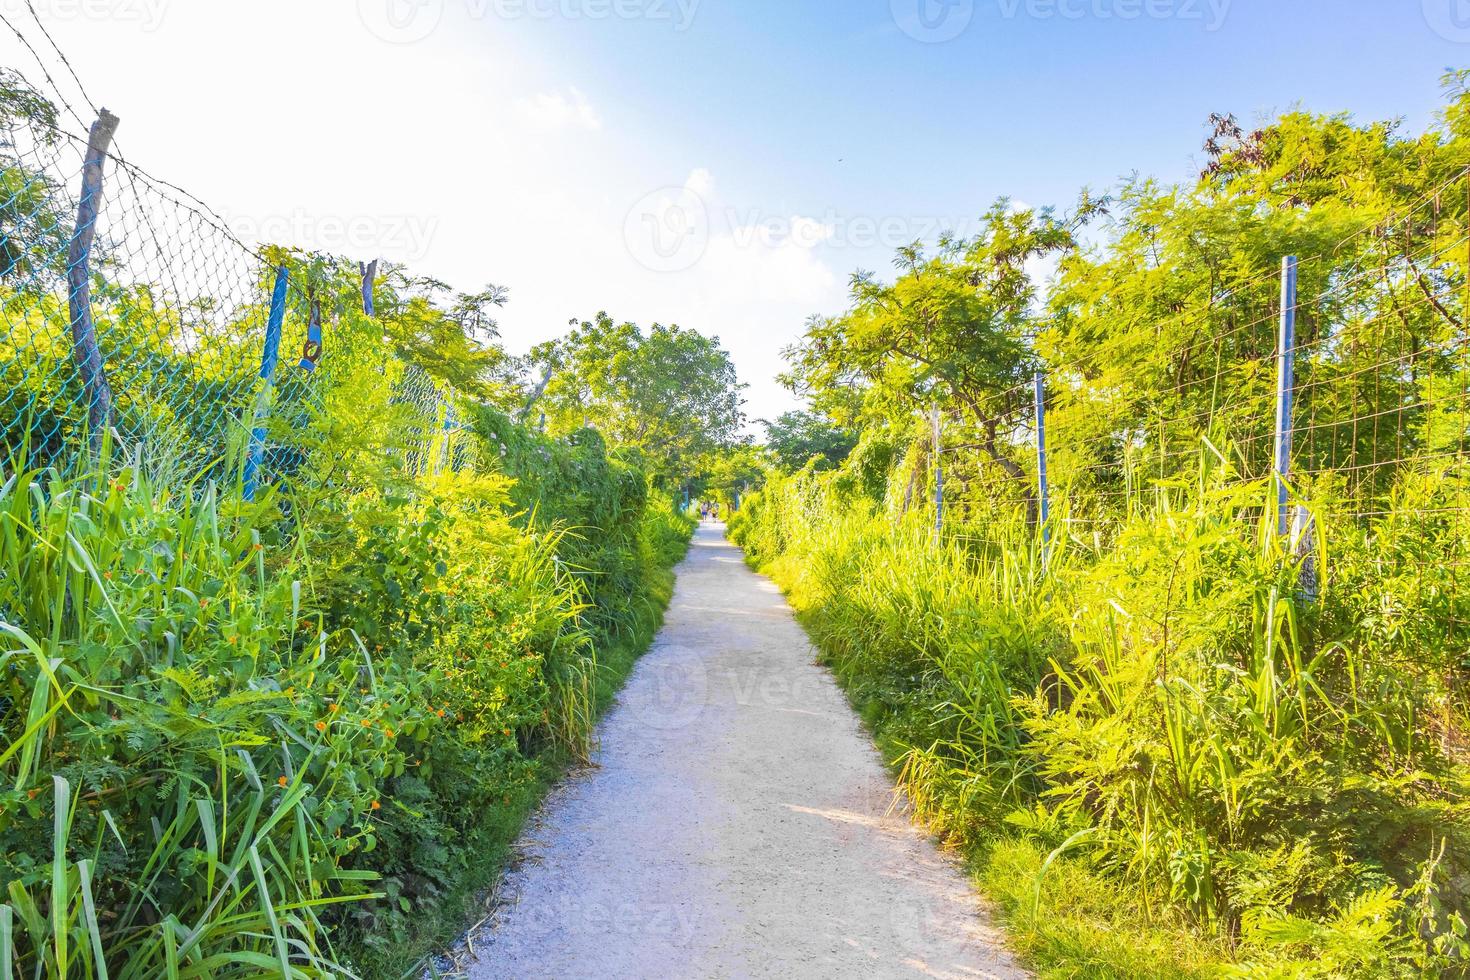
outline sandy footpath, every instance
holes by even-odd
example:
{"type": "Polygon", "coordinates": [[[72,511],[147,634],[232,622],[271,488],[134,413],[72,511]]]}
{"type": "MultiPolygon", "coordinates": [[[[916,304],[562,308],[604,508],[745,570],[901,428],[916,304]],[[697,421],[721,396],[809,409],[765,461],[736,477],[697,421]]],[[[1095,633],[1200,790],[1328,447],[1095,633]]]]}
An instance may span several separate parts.
{"type": "Polygon", "coordinates": [[[927,977],[1023,978],[963,876],[929,839],[892,808],[892,785],[876,752],[832,678],[813,662],[813,651],[776,586],[747,568],[720,528],[706,524],[681,567],[665,626],[599,728],[596,766],[557,789],[519,844],[523,857],[502,884],[497,914],[472,937],[471,978],[927,977]]]}

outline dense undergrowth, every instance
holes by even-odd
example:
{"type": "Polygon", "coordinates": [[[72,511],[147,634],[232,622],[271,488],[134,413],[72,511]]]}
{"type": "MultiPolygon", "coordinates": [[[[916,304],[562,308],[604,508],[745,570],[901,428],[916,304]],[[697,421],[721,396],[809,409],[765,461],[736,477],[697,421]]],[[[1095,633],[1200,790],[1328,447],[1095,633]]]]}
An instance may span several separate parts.
{"type": "MultiPolygon", "coordinates": [[[[357,269],[345,261],[281,254],[315,301],[336,309],[331,353],[308,380],[294,376],[275,393],[264,462],[270,478],[252,500],[242,492],[245,430],[224,426],[212,445],[192,438],[187,423],[231,414],[230,386],[202,384],[193,401],[143,427],[122,417],[97,458],[53,453],[57,427],[48,415],[6,420],[12,451],[0,473],[0,873],[0,964],[24,977],[401,976],[461,931],[528,812],[565,766],[587,756],[595,719],[656,629],[693,526],[631,449],[611,448],[590,428],[553,439],[502,414],[527,396],[503,373],[504,351],[468,338],[466,325],[398,279],[377,282],[378,314],[361,313],[357,269]],[[431,392],[427,412],[413,385],[431,392]]],[[[3,295],[54,334],[67,326],[17,292],[3,295]]],[[[165,335],[154,341],[157,362],[183,357],[165,335]]],[[[294,308],[287,326],[305,329],[294,308]]]]}
{"type": "MultiPolygon", "coordinates": [[[[465,928],[529,811],[566,766],[588,757],[595,720],[656,630],[694,524],[675,510],[669,476],[681,457],[729,428],[689,401],[674,441],[652,463],[625,440],[616,445],[550,403],[551,434],[524,424],[546,389],[529,381],[530,362],[503,350],[491,315],[507,291],[460,294],[399,268],[271,247],[252,253],[208,221],[178,229],[189,271],[128,260],[160,242],[130,240],[125,223],[102,220],[88,304],[107,394],[80,376],[67,287],[70,202],[53,173],[57,110],[8,70],[0,106],[0,178],[13,192],[0,287],[4,388],[0,429],[0,977],[397,977],[414,973],[465,928]]],[[[658,359],[636,327],[622,324],[602,352],[638,366],[658,359]]],[[[679,344],[727,364],[717,342],[674,329],[679,344]]],[[[608,394],[595,417],[607,433],[632,409],[608,394]]],[[[617,378],[612,370],[581,378],[584,389],[617,378]]],[[[557,361],[559,385],[579,381],[557,361]]]]}
{"type": "Polygon", "coordinates": [[[1135,176],[1105,193],[1083,192],[1072,215],[996,202],[976,235],[899,249],[892,279],[856,272],[847,311],[811,318],[785,380],[812,403],[805,426],[776,432],[790,444],[760,495],[747,498],[733,534],[789,592],[825,656],[884,745],[921,817],[970,856],[979,880],[1003,907],[1013,942],[1046,977],[1456,977],[1470,974],[1470,670],[1467,461],[1469,438],[1470,87],[1460,72],[1447,77],[1445,111],[1427,130],[1292,111],[1249,132],[1229,115],[1212,116],[1199,177],[1173,184],[1135,176]]]}
{"type": "Polygon", "coordinates": [[[545,446],[573,462],[557,494],[578,493],[582,521],[541,521],[514,506],[515,482],[503,475],[442,474],[397,497],[368,491],[295,506],[297,520],[284,519],[289,493],[276,491],[250,505],[213,485],[189,485],[143,461],[109,463],[72,479],[33,469],[13,472],[0,492],[0,607],[3,612],[6,728],[0,847],[14,920],[2,923],[6,958],[29,976],[100,974],[103,960],[112,976],[321,975],[338,969],[394,976],[455,927],[471,886],[494,871],[496,857],[551,774],[585,752],[597,711],[655,625],[690,525],[662,500],[649,500],[641,473],[608,459],[595,435],[574,448],[545,446]],[[597,584],[615,565],[618,592],[597,584]]]}
{"type": "Polygon", "coordinates": [[[1267,486],[1215,476],[1160,492],[1099,549],[1082,540],[1057,541],[1048,569],[1023,522],[1009,545],[982,550],[961,539],[936,544],[933,529],[860,491],[850,472],[778,478],[735,518],[733,535],[789,593],[826,658],[887,750],[920,816],[972,858],[981,883],[1003,906],[1014,944],[1047,976],[1240,976],[1333,977],[1461,975],[1466,963],[1465,918],[1470,900],[1470,756],[1466,750],[1465,571],[1455,559],[1467,542],[1462,471],[1452,468],[1403,478],[1390,515],[1370,530],[1318,508],[1322,539],[1298,555],[1257,530],[1267,486]],[[1315,564],[1317,597],[1303,597],[1303,562],[1315,564]]]}

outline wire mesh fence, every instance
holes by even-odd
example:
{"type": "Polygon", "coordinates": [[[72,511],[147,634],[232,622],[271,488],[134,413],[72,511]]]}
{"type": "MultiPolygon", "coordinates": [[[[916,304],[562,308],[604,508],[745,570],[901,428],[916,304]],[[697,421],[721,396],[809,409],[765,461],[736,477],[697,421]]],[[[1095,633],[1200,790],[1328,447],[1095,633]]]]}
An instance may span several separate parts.
{"type": "Polygon", "coordinates": [[[344,263],[312,256],[286,258],[243,244],[208,206],[122,158],[112,143],[108,114],[76,109],[55,82],[64,72],[32,45],[26,33],[6,18],[3,23],[36,58],[44,85],[35,85],[20,70],[0,70],[0,451],[5,458],[66,469],[95,453],[104,432],[125,445],[147,444],[198,473],[214,473],[242,461],[245,489],[288,475],[303,462],[294,434],[314,426],[325,408],[323,387],[332,384],[331,354],[376,358],[406,430],[398,435],[404,464],[415,471],[473,467],[476,453],[461,424],[468,397],[448,383],[393,357],[373,319],[374,264],[362,267],[361,289],[342,287],[344,263]]]}
{"type": "MultiPolygon", "coordinates": [[[[941,412],[935,435],[908,460],[946,537],[967,544],[982,562],[1051,537],[1099,553],[1126,519],[1171,493],[1191,492],[1210,480],[1242,485],[1273,481],[1284,489],[1286,531],[1305,532],[1298,504],[1309,501],[1314,515],[1364,523],[1387,516],[1412,481],[1428,482],[1412,511],[1422,517],[1466,509],[1459,484],[1470,430],[1470,304],[1466,298],[1470,250],[1466,202],[1470,181],[1461,171],[1400,214],[1342,239],[1320,254],[1291,260],[1289,288],[1285,270],[1259,269],[1183,303],[1190,310],[1144,323],[1128,322],[1087,358],[1046,356],[1066,343],[1038,343],[1038,383],[1028,378],[989,398],[981,421],[973,411],[941,412]]],[[[1274,507],[1263,497],[1240,515],[1257,521],[1274,507]]]]}

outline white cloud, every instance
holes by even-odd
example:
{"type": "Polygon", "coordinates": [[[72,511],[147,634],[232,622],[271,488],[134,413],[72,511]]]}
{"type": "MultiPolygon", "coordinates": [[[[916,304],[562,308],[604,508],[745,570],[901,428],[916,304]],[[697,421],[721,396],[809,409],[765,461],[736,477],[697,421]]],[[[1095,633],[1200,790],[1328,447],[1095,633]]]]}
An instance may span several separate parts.
{"type": "Polygon", "coordinates": [[[802,215],[776,215],[761,217],[732,211],[727,214],[731,237],[744,248],[758,243],[771,248],[789,246],[805,250],[830,242],[836,237],[837,229],[833,224],[802,215]]]}
{"type": "Polygon", "coordinates": [[[576,129],[595,132],[602,128],[602,122],[595,109],[581,91],[574,86],[568,86],[565,91],[546,92],[516,101],[516,108],[519,114],[536,129],[548,132],[576,129]]]}
{"type": "Polygon", "coordinates": [[[736,364],[741,379],[751,385],[746,393],[748,415],[752,418],[771,418],[799,404],[798,399],[774,380],[787,366],[781,351],[799,339],[805,319],[813,313],[836,313],[846,306],[846,278],[834,270],[815,247],[831,238],[832,228],[815,219],[795,215],[772,221],[744,221],[713,192],[717,182],[708,170],[697,169],[685,187],[698,190],[710,210],[711,226],[708,245],[699,261],[685,272],[661,277],[648,285],[658,302],[676,314],[662,317],[718,336],[736,364]]]}
{"type": "Polygon", "coordinates": [[[714,179],[711,171],[706,168],[701,167],[693,169],[684,183],[684,188],[702,197],[707,197],[712,194],[714,187],[714,179]]]}
{"type": "MultiPolygon", "coordinates": [[[[351,232],[362,217],[395,216],[426,232],[400,246],[392,225],[341,246],[353,258],[412,262],[413,270],[473,291],[489,281],[510,287],[510,303],[499,317],[506,346],[517,354],[566,330],[569,318],[590,318],[600,310],[641,324],[676,323],[720,338],[735,360],[754,417],[773,417],[797,401],[773,380],[784,367],[779,351],[799,337],[809,314],[838,312],[845,304],[845,259],[804,245],[821,230],[767,241],[737,239],[733,213],[764,214],[747,206],[748,186],[667,144],[662,120],[620,108],[617,125],[601,118],[586,89],[568,87],[575,65],[541,58],[512,31],[453,24],[454,8],[447,8],[445,27],[420,43],[386,47],[359,24],[350,5],[283,4],[282,58],[308,67],[306,76],[266,76],[263,89],[184,87],[178,106],[205,129],[185,134],[155,97],[181,63],[192,73],[244,78],[249,49],[268,42],[272,26],[247,7],[179,2],[156,32],[119,35],[112,25],[83,19],[55,25],[58,40],[78,64],[125,63],[126,69],[93,83],[98,99],[122,113],[121,146],[130,159],[198,194],[215,208],[271,228],[279,224],[340,222],[351,232]],[[631,208],[655,191],[676,199],[682,190],[708,203],[707,248],[691,267],[670,273],[648,268],[631,252],[624,229],[631,208]],[[351,146],[386,117],[400,121],[403,138],[386,141],[347,167],[278,153],[281,145],[351,146]],[[294,96],[302,85],[375,92],[374,98],[350,99],[325,118],[294,96]],[[473,161],[474,193],[457,180],[414,179],[404,176],[443,172],[444,160],[473,161]],[[204,39],[227,35],[252,42],[242,48],[210,50],[204,39]],[[239,131],[252,135],[222,161],[216,149],[239,131]],[[416,80],[413,86],[381,86],[384,71],[416,80]],[[424,101],[419,93],[430,90],[461,93],[462,98],[424,101]],[[465,125],[465,104],[474,104],[475,125],[465,125]],[[324,48],[312,39],[324,35],[340,39],[324,48]],[[557,129],[559,139],[533,138],[557,129]]],[[[29,53],[0,45],[0,63],[22,64],[29,53]]],[[[223,275],[241,264],[223,255],[208,270],[223,275]]]]}
{"type": "Polygon", "coordinates": [[[811,248],[834,237],[836,230],[832,224],[822,222],[816,219],[798,215],[791,218],[791,231],[790,240],[800,248],[811,248]]]}

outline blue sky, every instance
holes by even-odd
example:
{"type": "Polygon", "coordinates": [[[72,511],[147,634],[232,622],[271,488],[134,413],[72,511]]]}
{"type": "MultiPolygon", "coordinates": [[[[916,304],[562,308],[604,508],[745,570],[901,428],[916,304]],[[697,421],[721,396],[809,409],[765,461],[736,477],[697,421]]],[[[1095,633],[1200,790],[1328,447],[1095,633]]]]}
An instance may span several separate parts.
{"type": "MultiPolygon", "coordinates": [[[[604,308],[620,318],[678,323],[721,336],[750,387],[750,414],[771,415],[793,403],[771,380],[807,314],[838,312],[853,268],[887,269],[893,245],[973,220],[997,197],[1068,208],[1083,185],[1104,190],[1133,171],[1175,181],[1194,174],[1209,112],[1234,112],[1247,124],[1293,107],[1427,126],[1441,101],[1437,79],[1447,67],[1470,65],[1470,0],[849,0],[820,3],[760,0],[34,0],[97,99],[121,114],[120,147],[139,164],[200,194],[246,236],[401,261],[469,290],[491,280],[512,290],[502,323],[508,345],[519,351],[604,308]]],[[[0,0],[7,17],[24,24],[25,0],[0,0]]],[[[10,45],[3,63],[27,67],[26,55],[10,45]]]]}
{"type": "MultiPolygon", "coordinates": [[[[1001,0],[976,0],[970,27],[949,43],[919,44],[894,26],[888,1],[813,4],[704,0],[690,29],[682,34],[630,22],[573,28],[542,23],[537,43],[580,66],[584,83],[634,123],[655,121],[654,146],[674,160],[716,161],[721,182],[741,187],[742,199],[776,211],[943,215],[975,212],[1000,194],[1037,204],[1070,202],[1082,185],[1104,186],[1135,170],[1172,179],[1192,174],[1207,114],[1233,110],[1246,122],[1300,105],[1316,111],[1351,111],[1365,118],[1403,116],[1414,126],[1426,125],[1439,102],[1437,81],[1446,66],[1466,64],[1468,48],[1435,35],[1416,0],[1219,0],[1226,12],[1217,31],[1206,2],[1171,5],[1201,19],[1006,18],[1001,0]]],[[[1073,9],[1110,9],[1126,5],[1091,0],[1073,9]]]]}

